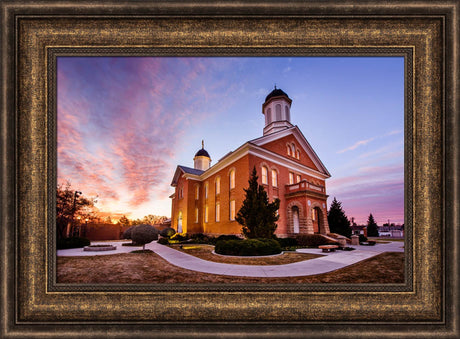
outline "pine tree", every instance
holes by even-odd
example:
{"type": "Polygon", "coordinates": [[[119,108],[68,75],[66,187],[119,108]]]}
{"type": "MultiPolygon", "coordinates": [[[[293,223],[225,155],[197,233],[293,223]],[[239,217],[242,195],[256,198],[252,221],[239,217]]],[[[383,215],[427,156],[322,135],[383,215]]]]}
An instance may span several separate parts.
{"type": "Polygon", "coordinates": [[[352,231],[350,226],[350,222],[346,216],[343,210],[341,205],[342,203],[336,200],[335,196],[332,202],[331,206],[328,212],[328,220],[329,226],[331,233],[336,233],[347,237],[351,237],[352,231]]]}
{"type": "Polygon", "coordinates": [[[368,218],[367,225],[367,236],[370,237],[377,237],[379,236],[378,227],[376,223],[372,214],[373,213],[371,213],[368,218]]]}
{"type": "Polygon", "coordinates": [[[280,199],[276,199],[271,203],[269,203],[267,193],[264,189],[264,187],[258,184],[258,178],[255,166],[249,181],[249,187],[243,190],[246,192],[245,199],[241,208],[238,212],[235,220],[242,225],[242,233],[248,238],[272,238],[277,227],[276,222],[279,218],[277,211],[279,208],[280,199]]]}

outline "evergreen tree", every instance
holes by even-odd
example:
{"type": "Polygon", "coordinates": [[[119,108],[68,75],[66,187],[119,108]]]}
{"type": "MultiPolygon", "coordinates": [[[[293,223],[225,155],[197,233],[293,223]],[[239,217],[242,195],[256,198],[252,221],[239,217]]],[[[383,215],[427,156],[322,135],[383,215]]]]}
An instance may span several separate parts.
{"type": "Polygon", "coordinates": [[[352,231],[350,226],[350,222],[346,216],[343,210],[341,205],[342,203],[336,200],[335,196],[332,202],[331,206],[328,212],[328,220],[329,226],[331,233],[336,233],[347,237],[351,237],[352,231]]]}
{"type": "Polygon", "coordinates": [[[242,225],[242,233],[248,238],[272,238],[277,227],[276,222],[279,217],[277,212],[279,208],[280,199],[276,199],[271,203],[269,203],[267,193],[264,189],[264,187],[258,184],[258,178],[255,166],[249,181],[249,187],[244,190],[246,193],[245,199],[241,208],[238,212],[235,220],[242,225]]]}
{"type": "Polygon", "coordinates": [[[377,237],[379,236],[378,227],[376,223],[372,214],[373,213],[371,213],[368,218],[367,225],[367,236],[370,237],[377,237]]]}

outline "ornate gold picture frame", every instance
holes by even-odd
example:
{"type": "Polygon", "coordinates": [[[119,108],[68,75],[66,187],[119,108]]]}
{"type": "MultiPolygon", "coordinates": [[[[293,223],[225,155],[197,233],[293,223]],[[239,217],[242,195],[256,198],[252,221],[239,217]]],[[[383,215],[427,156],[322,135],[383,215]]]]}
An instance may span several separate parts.
{"type": "Polygon", "coordinates": [[[459,335],[458,293],[459,241],[458,188],[458,78],[458,26],[459,4],[452,2],[374,4],[271,2],[232,4],[228,3],[170,2],[94,3],[54,2],[39,6],[31,1],[4,2],[2,6],[2,196],[1,283],[1,331],[3,337],[151,337],[210,337],[215,336],[278,337],[346,337],[435,336],[455,337],[459,335]],[[406,242],[406,283],[397,285],[372,285],[260,286],[256,285],[214,286],[65,285],[55,283],[55,248],[51,226],[55,222],[56,146],[54,62],[58,55],[100,55],[329,55],[400,55],[406,59],[405,158],[405,222],[408,227],[406,242]]]}

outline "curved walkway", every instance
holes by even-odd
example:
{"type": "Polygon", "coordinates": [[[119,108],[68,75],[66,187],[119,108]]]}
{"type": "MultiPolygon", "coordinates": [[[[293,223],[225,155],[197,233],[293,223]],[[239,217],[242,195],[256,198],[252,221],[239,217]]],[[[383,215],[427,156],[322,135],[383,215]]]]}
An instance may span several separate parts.
{"type": "MultiPolygon", "coordinates": [[[[322,257],[299,262],[281,265],[240,265],[220,263],[204,260],[160,244],[154,242],[146,245],[146,249],[150,249],[170,263],[176,266],[189,270],[213,274],[234,276],[257,277],[289,277],[313,275],[325,273],[339,269],[374,256],[384,252],[404,252],[404,242],[393,242],[385,244],[377,244],[374,246],[356,246],[354,251],[339,251],[328,253],[322,253],[320,249],[299,249],[298,252],[303,253],[311,253],[325,255],[322,257]]],[[[103,255],[122,253],[128,253],[132,251],[134,247],[121,246],[122,242],[115,242],[110,243],[117,246],[116,251],[96,252],[84,252],[82,248],[76,249],[60,250],[56,251],[58,256],[80,256],[103,255]]],[[[104,242],[105,245],[110,242],[104,242]]]]}

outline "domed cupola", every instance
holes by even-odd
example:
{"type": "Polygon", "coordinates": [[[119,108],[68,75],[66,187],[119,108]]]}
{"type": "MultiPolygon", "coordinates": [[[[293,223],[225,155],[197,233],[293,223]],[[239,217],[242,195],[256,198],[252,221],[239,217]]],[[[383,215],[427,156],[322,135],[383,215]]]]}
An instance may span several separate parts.
{"type": "Polygon", "coordinates": [[[202,148],[196,152],[194,159],[194,168],[197,169],[205,171],[206,170],[210,167],[211,159],[209,154],[204,148],[204,142],[202,139],[202,148]]]}
{"type": "Polygon", "coordinates": [[[284,91],[276,87],[276,84],[274,90],[268,94],[262,106],[262,112],[265,116],[265,126],[263,132],[264,135],[276,132],[293,126],[290,122],[290,109],[292,101],[284,91]]]}

